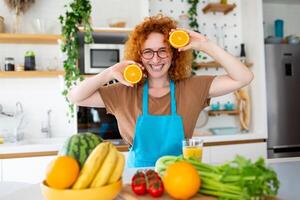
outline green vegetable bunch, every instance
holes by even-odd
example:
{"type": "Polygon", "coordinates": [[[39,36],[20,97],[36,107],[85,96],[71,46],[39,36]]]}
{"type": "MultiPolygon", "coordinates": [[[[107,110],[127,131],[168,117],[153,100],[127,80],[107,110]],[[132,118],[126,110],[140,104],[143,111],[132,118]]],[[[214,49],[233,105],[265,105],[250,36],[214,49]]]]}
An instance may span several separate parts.
{"type": "Polygon", "coordinates": [[[77,61],[79,57],[79,49],[78,38],[79,26],[83,26],[84,35],[84,39],[85,43],[93,43],[92,32],[92,28],[89,21],[91,13],[91,5],[89,0],[73,0],[68,6],[66,5],[67,10],[64,16],[62,15],[59,16],[59,19],[62,26],[62,36],[64,41],[61,47],[63,52],[67,53],[67,58],[64,62],[65,78],[65,84],[66,88],[64,89],[63,94],[66,100],[69,104],[69,110],[71,114],[71,117],[74,117],[74,108],[72,104],[68,101],[67,96],[69,90],[72,86],[76,84],[78,80],[83,80],[83,78],[80,74],[80,72],[77,66],[77,61]]]}
{"type": "Polygon", "coordinates": [[[241,156],[237,156],[234,160],[222,165],[214,166],[190,159],[185,159],[181,156],[178,157],[174,156],[162,156],[156,163],[155,167],[161,176],[163,176],[168,166],[173,163],[184,160],[190,163],[195,167],[199,174],[202,182],[199,193],[215,196],[223,200],[231,199],[234,200],[239,200],[262,199],[266,196],[274,196],[277,194],[279,187],[279,182],[276,172],[266,166],[263,158],[258,159],[257,161],[253,163],[249,160],[241,156]]]}

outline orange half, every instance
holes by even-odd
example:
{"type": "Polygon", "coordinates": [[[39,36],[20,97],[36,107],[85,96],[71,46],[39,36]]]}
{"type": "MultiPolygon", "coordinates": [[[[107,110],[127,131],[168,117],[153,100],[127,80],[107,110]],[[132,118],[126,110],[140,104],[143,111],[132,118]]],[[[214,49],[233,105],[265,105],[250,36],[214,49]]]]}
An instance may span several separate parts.
{"type": "Polygon", "coordinates": [[[180,48],[186,46],[189,42],[189,37],[188,33],[182,30],[176,30],[172,32],[169,37],[169,41],[171,45],[175,48],[180,48]]]}
{"type": "Polygon", "coordinates": [[[127,66],[124,71],[124,79],[128,82],[132,84],[135,84],[139,82],[142,78],[142,73],[143,75],[141,68],[137,65],[135,64],[131,64],[127,66]]]}

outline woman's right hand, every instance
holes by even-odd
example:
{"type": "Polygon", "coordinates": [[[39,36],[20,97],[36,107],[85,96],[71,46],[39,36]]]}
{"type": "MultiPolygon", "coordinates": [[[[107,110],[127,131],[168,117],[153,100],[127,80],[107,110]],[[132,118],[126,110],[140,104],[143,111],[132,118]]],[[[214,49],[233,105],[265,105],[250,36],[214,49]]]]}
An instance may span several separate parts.
{"type": "Polygon", "coordinates": [[[118,63],[117,63],[110,68],[111,72],[111,74],[112,78],[117,80],[121,83],[127,86],[133,87],[133,84],[132,84],[128,82],[124,79],[123,73],[126,67],[127,66],[131,64],[136,64],[140,66],[143,71],[144,71],[144,67],[137,63],[133,61],[129,60],[125,60],[118,63]]]}

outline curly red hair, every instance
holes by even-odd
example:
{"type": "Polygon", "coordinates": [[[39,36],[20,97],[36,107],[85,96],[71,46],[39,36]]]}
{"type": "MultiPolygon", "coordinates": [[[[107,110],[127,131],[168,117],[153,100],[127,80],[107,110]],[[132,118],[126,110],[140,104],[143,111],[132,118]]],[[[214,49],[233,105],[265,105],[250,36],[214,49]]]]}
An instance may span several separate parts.
{"type": "Polygon", "coordinates": [[[136,62],[141,63],[141,57],[140,53],[143,45],[145,41],[150,33],[155,32],[160,33],[164,35],[164,40],[168,46],[172,56],[172,63],[170,67],[168,72],[169,76],[172,80],[180,80],[191,76],[192,64],[193,58],[192,54],[192,50],[184,51],[180,52],[176,49],[171,46],[168,41],[169,33],[172,29],[177,29],[177,22],[171,18],[166,16],[160,15],[155,16],[147,17],[141,24],[137,25],[131,34],[130,34],[128,39],[125,44],[125,56],[124,56],[126,60],[132,60],[136,62]]]}

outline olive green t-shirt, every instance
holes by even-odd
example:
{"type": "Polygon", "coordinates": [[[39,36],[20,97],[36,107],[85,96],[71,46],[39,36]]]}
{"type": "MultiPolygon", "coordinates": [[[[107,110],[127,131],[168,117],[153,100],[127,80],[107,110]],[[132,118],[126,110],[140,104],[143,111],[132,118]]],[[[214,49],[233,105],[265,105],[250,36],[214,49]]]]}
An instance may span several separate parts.
{"type": "MultiPolygon", "coordinates": [[[[128,144],[132,144],[134,136],[137,117],[142,114],[142,100],[143,86],[139,85],[135,85],[134,87],[129,87],[119,83],[101,87],[99,91],[105,105],[107,112],[112,114],[116,117],[120,133],[122,137],[128,144]]],[[[185,135],[187,137],[192,137],[193,132],[199,115],[203,108],[209,105],[209,100],[208,95],[210,86],[215,76],[192,76],[192,77],[175,82],[175,91],[177,114],[182,116],[185,135]]],[[[166,115],[170,114],[170,104],[171,106],[170,91],[168,93],[160,97],[154,97],[149,94],[149,113],[153,115],[166,115]]]]}

